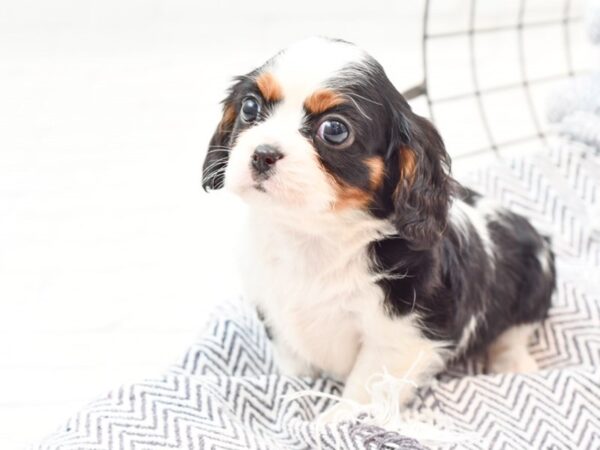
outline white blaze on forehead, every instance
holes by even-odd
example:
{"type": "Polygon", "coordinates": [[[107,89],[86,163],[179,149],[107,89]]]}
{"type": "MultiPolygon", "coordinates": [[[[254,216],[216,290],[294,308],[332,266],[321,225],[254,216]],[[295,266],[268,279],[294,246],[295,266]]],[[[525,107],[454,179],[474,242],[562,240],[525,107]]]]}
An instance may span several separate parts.
{"type": "Polygon", "coordinates": [[[326,81],[332,78],[349,64],[359,63],[367,57],[364,51],[352,44],[320,38],[310,38],[301,41],[289,47],[276,57],[265,70],[271,72],[282,89],[283,101],[287,104],[302,105],[307,98],[316,90],[323,87],[326,81]]]}

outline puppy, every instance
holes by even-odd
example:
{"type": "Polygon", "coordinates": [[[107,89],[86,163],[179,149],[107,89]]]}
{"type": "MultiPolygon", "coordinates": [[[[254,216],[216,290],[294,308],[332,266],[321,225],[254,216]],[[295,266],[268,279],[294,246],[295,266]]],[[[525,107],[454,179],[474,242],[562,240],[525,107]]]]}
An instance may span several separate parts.
{"type": "MultiPolygon", "coordinates": [[[[345,381],[343,396],[361,403],[370,403],[367,383],[372,375],[386,372],[422,385],[454,359],[486,349],[491,372],[534,371],[537,366],[527,350],[528,337],[547,314],[555,284],[554,257],[549,245],[524,218],[499,207],[456,182],[450,175],[450,159],[440,135],[429,121],[415,114],[387,77],[380,64],[356,46],[340,40],[313,38],[297,43],[248,74],[237,78],[223,103],[223,115],[212,138],[203,168],[203,185],[206,190],[225,188],[241,196],[250,206],[241,268],[247,297],[256,306],[272,336],[277,362],[283,372],[296,375],[324,373],[345,381]]],[[[405,390],[399,402],[409,402],[415,391],[405,390]]]]}

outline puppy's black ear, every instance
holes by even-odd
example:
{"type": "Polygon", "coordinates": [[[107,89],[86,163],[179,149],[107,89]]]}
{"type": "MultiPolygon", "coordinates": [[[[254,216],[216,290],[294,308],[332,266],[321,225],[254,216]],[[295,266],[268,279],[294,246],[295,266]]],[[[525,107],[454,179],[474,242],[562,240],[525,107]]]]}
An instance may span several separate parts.
{"type": "Polygon", "coordinates": [[[203,165],[202,185],[205,191],[223,188],[225,171],[228,162],[231,143],[231,137],[237,114],[233,99],[233,88],[227,97],[223,102],[223,115],[210,141],[206,156],[203,165]]]}
{"type": "Polygon", "coordinates": [[[441,237],[447,225],[449,205],[453,189],[454,183],[450,175],[450,159],[441,137],[433,125],[426,119],[416,115],[409,109],[404,114],[396,116],[394,126],[396,130],[392,134],[392,143],[393,151],[388,152],[398,166],[398,181],[393,194],[394,210],[392,219],[401,237],[407,240],[414,249],[430,249],[441,237]]]}

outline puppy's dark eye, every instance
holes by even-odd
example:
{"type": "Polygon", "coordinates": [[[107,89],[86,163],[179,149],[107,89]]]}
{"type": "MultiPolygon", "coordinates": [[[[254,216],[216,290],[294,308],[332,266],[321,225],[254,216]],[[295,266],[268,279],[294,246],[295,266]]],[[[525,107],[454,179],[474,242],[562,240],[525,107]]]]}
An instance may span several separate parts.
{"type": "Polygon", "coordinates": [[[241,110],[241,117],[245,122],[250,123],[256,120],[260,111],[260,106],[257,100],[251,97],[248,97],[243,100],[241,110]]]}
{"type": "Polygon", "coordinates": [[[348,138],[350,134],[347,126],[342,122],[338,120],[326,120],[321,123],[318,129],[317,134],[319,138],[332,145],[339,145],[345,142],[348,138]]]}

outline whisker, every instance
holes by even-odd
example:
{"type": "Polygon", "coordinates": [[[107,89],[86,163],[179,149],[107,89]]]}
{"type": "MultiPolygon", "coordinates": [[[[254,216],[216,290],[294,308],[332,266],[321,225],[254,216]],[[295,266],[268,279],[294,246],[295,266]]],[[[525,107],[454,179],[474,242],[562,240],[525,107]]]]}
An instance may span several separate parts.
{"type": "Polygon", "coordinates": [[[224,174],[225,172],[225,167],[212,171],[208,172],[203,172],[203,178],[207,180],[210,179],[211,179],[221,174],[224,174]]]}
{"type": "Polygon", "coordinates": [[[224,163],[228,160],[228,157],[223,157],[211,162],[208,166],[203,169],[204,171],[208,171],[224,163]]]}
{"type": "Polygon", "coordinates": [[[202,174],[203,178],[206,179],[210,179],[210,177],[215,177],[221,174],[225,173],[225,171],[226,167],[223,167],[216,170],[208,171],[204,171],[202,174]]]}
{"type": "Polygon", "coordinates": [[[224,168],[211,173],[204,177],[204,182],[210,182],[217,178],[217,177],[222,176],[226,173],[225,172],[224,168]]]}
{"type": "Polygon", "coordinates": [[[352,96],[348,95],[347,97],[350,99],[361,115],[362,115],[369,120],[372,121],[372,118],[365,113],[364,111],[352,96]]]}
{"type": "Polygon", "coordinates": [[[381,106],[383,106],[383,104],[381,103],[366,97],[361,95],[354,92],[350,93],[347,93],[347,95],[351,95],[355,97],[357,97],[364,100],[376,105],[381,106]]]}
{"type": "Polygon", "coordinates": [[[221,153],[228,152],[231,150],[227,148],[209,148],[206,153],[207,155],[213,153],[221,153]]]}
{"type": "MultiPolygon", "coordinates": [[[[204,172],[210,172],[210,174],[217,173],[220,171],[224,172],[225,171],[227,167],[225,166],[221,167],[220,167],[215,170],[207,170],[204,172]]],[[[208,176],[208,173],[207,174],[208,176]]]]}

